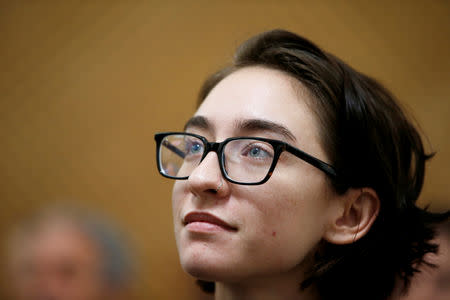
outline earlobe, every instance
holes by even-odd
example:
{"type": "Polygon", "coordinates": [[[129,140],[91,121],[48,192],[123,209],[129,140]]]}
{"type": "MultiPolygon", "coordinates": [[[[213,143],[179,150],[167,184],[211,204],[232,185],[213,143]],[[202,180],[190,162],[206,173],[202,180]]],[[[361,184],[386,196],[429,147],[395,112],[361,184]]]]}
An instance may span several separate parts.
{"type": "Polygon", "coordinates": [[[332,216],[328,227],[324,235],[324,239],[333,244],[349,244],[354,242],[361,238],[368,232],[375,220],[379,212],[380,206],[380,202],[377,193],[371,188],[359,188],[357,189],[350,189],[343,195],[338,207],[332,216]]]}

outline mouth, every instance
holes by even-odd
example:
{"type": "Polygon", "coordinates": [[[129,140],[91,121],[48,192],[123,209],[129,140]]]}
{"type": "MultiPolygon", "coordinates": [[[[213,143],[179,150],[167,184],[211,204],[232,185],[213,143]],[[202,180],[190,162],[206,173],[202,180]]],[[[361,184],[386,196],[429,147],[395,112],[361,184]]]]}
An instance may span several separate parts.
{"type": "Polygon", "coordinates": [[[226,222],[219,218],[211,214],[203,212],[191,212],[184,217],[183,224],[185,226],[191,227],[193,229],[200,229],[200,231],[206,230],[208,231],[212,229],[217,228],[224,229],[228,231],[237,231],[237,228],[232,226],[226,222]]]}

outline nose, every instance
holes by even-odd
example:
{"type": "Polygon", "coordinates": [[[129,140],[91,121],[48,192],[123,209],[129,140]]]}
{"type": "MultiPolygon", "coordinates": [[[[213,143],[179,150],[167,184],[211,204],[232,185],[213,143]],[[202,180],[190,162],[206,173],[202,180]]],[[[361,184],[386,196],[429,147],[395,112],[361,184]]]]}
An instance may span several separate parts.
{"type": "Polygon", "coordinates": [[[229,183],[223,177],[220,168],[218,157],[215,152],[211,151],[194,170],[191,174],[188,179],[188,185],[190,190],[193,194],[198,196],[215,195],[224,195],[227,191],[229,187],[228,185],[229,183]]]}

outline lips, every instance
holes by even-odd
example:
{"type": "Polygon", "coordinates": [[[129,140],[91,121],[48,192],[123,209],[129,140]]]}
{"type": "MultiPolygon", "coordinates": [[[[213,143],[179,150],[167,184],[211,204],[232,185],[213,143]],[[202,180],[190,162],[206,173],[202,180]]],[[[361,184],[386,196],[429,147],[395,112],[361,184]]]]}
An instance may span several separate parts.
{"type": "Polygon", "coordinates": [[[219,218],[211,214],[202,212],[192,212],[188,214],[184,217],[184,222],[183,222],[185,226],[191,223],[199,222],[212,224],[223,228],[230,231],[236,231],[237,229],[219,218]]]}

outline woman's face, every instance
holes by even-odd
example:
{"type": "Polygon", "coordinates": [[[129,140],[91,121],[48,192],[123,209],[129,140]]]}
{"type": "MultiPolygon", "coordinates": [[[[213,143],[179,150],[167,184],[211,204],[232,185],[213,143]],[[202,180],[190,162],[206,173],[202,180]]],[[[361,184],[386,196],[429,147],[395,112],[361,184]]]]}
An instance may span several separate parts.
{"type": "MultiPolygon", "coordinates": [[[[176,240],[182,266],[190,274],[204,280],[231,282],[289,272],[301,272],[301,263],[321,239],[329,223],[335,195],[323,172],[287,152],[283,152],[269,181],[261,185],[249,186],[233,184],[222,178],[216,153],[211,151],[190,176],[188,180],[176,181],[173,190],[173,211],[176,240]],[[218,221],[210,216],[220,219],[223,224],[218,221]]],[[[324,161],[328,161],[319,139],[318,123],[306,103],[309,94],[299,82],[280,71],[259,67],[246,67],[233,73],[221,81],[209,94],[187,125],[186,131],[204,136],[210,141],[220,142],[229,137],[242,136],[264,137],[284,141],[324,161]]]]}

